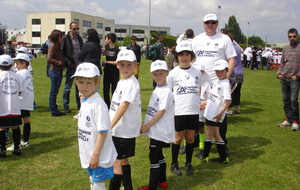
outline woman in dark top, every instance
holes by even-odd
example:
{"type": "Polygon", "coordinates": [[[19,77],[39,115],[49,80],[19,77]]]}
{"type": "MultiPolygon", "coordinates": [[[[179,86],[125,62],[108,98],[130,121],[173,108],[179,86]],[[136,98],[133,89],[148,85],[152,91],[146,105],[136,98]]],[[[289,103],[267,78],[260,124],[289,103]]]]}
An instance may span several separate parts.
{"type": "Polygon", "coordinates": [[[95,64],[98,68],[101,74],[102,74],[102,72],[100,64],[101,53],[100,40],[99,36],[96,30],[94,29],[89,29],[88,28],[86,38],[87,36],[87,42],[84,43],[79,53],[78,54],[78,60],[81,62],[89,62],[95,64]]]}

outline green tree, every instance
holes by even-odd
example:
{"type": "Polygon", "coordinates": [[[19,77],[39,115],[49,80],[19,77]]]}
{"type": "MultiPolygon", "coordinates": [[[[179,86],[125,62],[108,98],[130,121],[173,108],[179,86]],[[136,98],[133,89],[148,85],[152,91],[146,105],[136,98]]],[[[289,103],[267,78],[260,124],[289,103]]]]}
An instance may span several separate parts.
{"type": "Polygon", "coordinates": [[[16,42],[16,36],[12,36],[10,40],[12,42],[16,42]]]}
{"type": "MultiPolygon", "coordinates": [[[[164,41],[162,43],[165,45],[163,46],[170,47],[176,46],[176,40],[178,37],[170,35],[164,34],[164,41]]],[[[158,34],[154,32],[151,33],[152,38],[151,39],[151,43],[149,44],[154,44],[157,40],[157,38],[158,34]]]]}
{"type": "Polygon", "coordinates": [[[3,25],[2,24],[0,21],[0,41],[6,43],[6,41],[8,37],[7,36],[6,29],[7,27],[3,25]]]}
{"type": "Polygon", "coordinates": [[[230,16],[228,20],[228,24],[225,24],[225,28],[227,28],[229,32],[233,37],[236,42],[238,43],[242,43],[246,42],[243,40],[245,40],[244,35],[241,31],[239,24],[236,19],[235,16],[230,16]]]}
{"type": "Polygon", "coordinates": [[[252,35],[254,36],[250,36],[248,39],[248,42],[249,46],[259,46],[260,45],[264,47],[265,46],[265,42],[258,36],[252,35]]]}

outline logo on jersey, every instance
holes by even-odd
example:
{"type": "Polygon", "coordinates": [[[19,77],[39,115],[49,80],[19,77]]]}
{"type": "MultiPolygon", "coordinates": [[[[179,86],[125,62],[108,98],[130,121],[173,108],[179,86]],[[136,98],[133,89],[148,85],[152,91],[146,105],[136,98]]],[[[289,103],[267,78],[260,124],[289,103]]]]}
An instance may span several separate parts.
{"type": "Polygon", "coordinates": [[[155,103],[155,107],[158,107],[159,103],[159,99],[158,97],[155,103]]]}
{"type": "Polygon", "coordinates": [[[187,92],[187,87],[179,87],[177,90],[177,94],[186,94],[187,92]]]}
{"type": "Polygon", "coordinates": [[[189,75],[185,75],[185,77],[188,81],[190,78],[190,76],[189,75]]]}
{"type": "Polygon", "coordinates": [[[122,91],[121,90],[118,97],[119,101],[122,97],[122,91]]]}

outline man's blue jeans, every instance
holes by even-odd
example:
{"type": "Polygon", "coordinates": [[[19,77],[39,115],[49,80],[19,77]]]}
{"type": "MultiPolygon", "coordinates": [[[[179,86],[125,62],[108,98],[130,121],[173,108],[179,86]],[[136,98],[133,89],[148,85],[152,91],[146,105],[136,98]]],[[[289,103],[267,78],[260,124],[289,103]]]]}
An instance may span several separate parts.
{"type": "Polygon", "coordinates": [[[49,69],[49,75],[51,82],[50,92],[49,101],[49,105],[51,113],[54,114],[58,112],[58,108],[56,103],[57,95],[58,94],[62,79],[62,70],[53,68],[55,69],[49,69]]]}
{"type": "Polygon", "coordinates": [[[298,98],[300,82],[299,80],[295,80],[288,78],[283,78],[282,80],[281,78],[282,92],[282,98],[284,106],[284,111],[286,116],[290,123],[291,122],[295,121],[299,122],[299,105],[298,98]]]}
{"type": "MultiPolygon", "coordinates": [[[[74,74],[76,70],[76,67],[68,67],[70,68],[66,68],[66,72],[65,76],[66,80],[64,86],[63,97],[63,105],[65,109],[67,109],[69,108],[70,98],[70,93],[72,86],[74,78],[71,78],[74,74]]],[[[80,108],[80,100],[78,94],[79,92],[77,87],[76,86],[75,95],[77,104],[77,108],[80,108]]]]}

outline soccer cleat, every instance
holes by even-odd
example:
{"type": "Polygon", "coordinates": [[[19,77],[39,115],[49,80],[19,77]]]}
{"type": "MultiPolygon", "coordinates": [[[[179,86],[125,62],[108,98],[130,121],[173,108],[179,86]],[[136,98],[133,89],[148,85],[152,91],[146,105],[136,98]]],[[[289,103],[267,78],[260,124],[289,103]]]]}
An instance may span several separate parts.
{"type": "Polygon", "coordinates": [[[178,165],[178,163],[175,163],[171,164],[171,172],[179,176],[183,175],[182,174],[182,173],[179,168],[178,165]]]}
{"type": "Polygon", "coordinates": [[[168,187],[168,182],[166,181],[164,182],[158,182],[158,186],[163,189],[167,189],[168,187]]]}
{"type": "Polygon", "coordinates": [[[139,190],[149,190],[149,186],[143,186],[139,188],[137,189],[139,190]]]}
{"type": "Polygon", "coordinates": [[[206,157],[202,159],[202,162],[209,162],[210,161],[209,157],[206,157]]]}
{"type": "Polygon", "coordinates": [[[186,147],[185,146],[181,146],[180,149],[179,154],[185,154],[186,152],[186,147]]]}
{"type": "Polygon", "coordinates": [[[293,122],[292,127],[292,131],[298,131],[299,129],[299,124],[295,122],[293,122]]]}
{"type": "Polygon", "coordinates": [[[190,163],[186,163],[185,167],[186,169],[186,175],[189,176],[194,174],[194,172],[192,168],[192,165],[190,163]]]}
{"type": "Polygon", "coordinates": [[[198,149],[194,155],[195,156],[199,158],[199,159],[203,159],[203,153],[204,153],[203,149],[198,149]]]}
{"type": "Polygon", "coordinates": [[[27,141],[25,141],[21,140],[20,142],[20,146],[25,147],[31,146],[29,145],[31,144],[27,141]]]}
{"type": "Polygon", "coordinates": [[[0,158],[6,158],[6,151],[4,150],[1,151],[0,149],[0,158]]]}
{"type": "Polygon", "coordinates": [[[293,125],[289,122],[290,121],[285,120],[285,121],[277,126],[282,127],[289,127],[293,125]]]}
{"type": "Polygon", "coordinates": [[[13,152],[14,155],[20,156],[21,154],[21,153],[20,149],[15,149],[13,152]]]}
{"type": "Polygon", "coordinates": [[[229,158],[225,158],[227,159],[221,159],[221,163],[224,164],[228,164],[229,162],[229,158]]]}
{"type": "Polygon", "coordinates": [[[225,164],[228,164],[229,162],[229,158],[223,159],[220,157],[216,158],[211,159],[212,162],[217,162],[225,164]]]}
{"type": "MultiPolygon", "coordinates": [[[[11,146],[6,149],[8,151],[14,151],[14,144],[11,145],[11,146]]],[[[20,146],[19,149],[23,148],[22,147],[20,142],[20,146]]]]}

